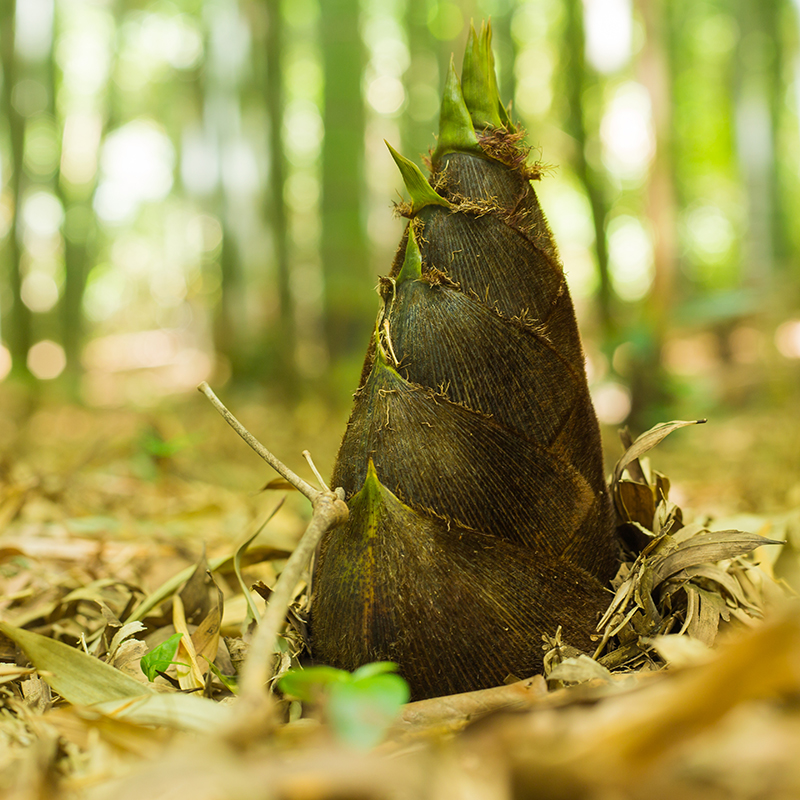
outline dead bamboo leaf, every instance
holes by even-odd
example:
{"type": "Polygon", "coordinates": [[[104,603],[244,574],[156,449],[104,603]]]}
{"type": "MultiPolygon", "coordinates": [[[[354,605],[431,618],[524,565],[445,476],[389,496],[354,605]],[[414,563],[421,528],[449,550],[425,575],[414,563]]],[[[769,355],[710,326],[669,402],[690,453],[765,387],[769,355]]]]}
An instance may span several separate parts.
{"type": "Polygon", "coordinates": [[[39,675],[35,675],[20,682],[20,687],[26,704],[30,709],[36,713],[42,713],[52,707],[53,700],[52,695],[51,688],[39,675]]]}
{"type": "Polygon", "coordinates": [[[625,521],[638,523],[648,529],[652,528],[656,507],[656,503],[653,490],[649,485],[627,480],[618,482],[617,489],[617,494],[621,507],[624,511],[623,517],[625,521]]]}
{"type": "Polygon", "coordinates": [[[232,706],[223,705],[198,695],[173,692],[150,693],[145,695],[141,693],[138,697],[114,700],[96,705],[92,709],[113,718],[124,720],[140,725],[155,725],[180,730],[213,734],[229,722],[233,713],[232,706]]]}
{"type": "MultiPolygon", "coordinates": [[[[172,596],[178,589],[195,571],[195,567],[190,566],[182,570],[163,583],[160,587],[145,598],[141,602],[124,621],[128,622],[144,619],[148,614],[172,596]]],[[[278,548],[266,546],[257,548],[251,548],[242,560],[243,564],[252,564],[275,560],[289,558],[291,552],[278,548]]],[[[208,561],[208,568],[210,572],[223,571],[227,568],[232,568],[234,555],[230,554],[208,561]]]]}
{"type": "Polygon", "coordinates": [[[72,704],[90,705],[107,701],[139,696],[145,693],[141,684],[98,659],[62,642],[0,622],[0,631],[19,646],[55,692],[72,704]]]}
{"type": "Polygon", "coordinates": [[[694,522],[683,527],[678,531],[671,535],[671,541],[678,543],[686,541],[704,531],[709,530],[709,527],[700,522],[694,522]]]}
{"type": "Polygon", "coordinates": [[[112,666],[135,679],[139,682],[144,684],[149,685],[149,681],[142,670],[141,665],[141,659],[146,655],[148,650],[147,646],[144,642],[137,639],[126,639],[117,649],[109,661],[112,666]]]}
{"type": "Polygon", "coordinates": [[[296,487],[284,478],[278,477],[269,481],[262,487],[260,491],[273,491],[277,490],[284,491],[297,491],[296,487]]]}
{"type": "Polygon", "coordinates": [[[119,719],[99,713],[96,709],[77,706],[68,706],[52,709],[45,717],[46,723],[54,728],[63,739],[84,751],[99,751],[97,739],[113,747],[115,751],[130,754],[141,759],[151,760],[162,754],[172,731],[166,728],[145,727],[128,720],[119,719]]]}
{"type": "Polygon", "coordinates": [[[625,580],[618,588],[608,608],[598,623],[597,630],[601,630],[607,626],[615,614],[619,612],[623,612],[634,593],[635,577],[632,575],[625,580]]]}
{"type": "Polygon", "coordinates": [[[36,674],[37,670],[33,667],[25,667],[14,664],[0,663],[0,684],[16,681],[29,676],[36,674]]]}
{"type": "Polygon", "coordinates": [[[119,648],[125,640],[139,632],[146,630],[146,626],[138,620],[121,626],[112,639],[108,649],[108,657],[113,658],[119,648]]]}
{"type": "Polygon", "coordinates": [[[207,615],[200,623],[191,637],[198,661],[198,665],[205,663],[212,663],[216,658],[219,645],[222,614],[223,598],[222,591],[211,581],[216,592],[216,597],[207,615]]]}
{"type": "Polygon", "coordinates": [[[709,660],[713,654],[711,648],[702,642],[689,636],[673,634],[656,636],[647,639],[645,643],[655,649],[664,661],[671,666],[680,667],[690,666],[709,660]]]}
{"type": "Polygon", "coordinates": [[[212,603],[209,592],[209,567],[205,552],[205,545],[203,551],[192,573],[180,591],[179,596],[181,600],[183,612],[187,623],[198,624],[200,620],[206,617],[211,607],[212,603]]]}
{"type": "Polygon", "coordinates": [[[553,668],[547,677],[547,681],[556,681],[562,684],[571,683],[576,684],[594,680],[598,680],[608,683],[613,680],[610,671],[589,656],[582,654],[575,657],[567,658],[553,668]]]}
{"type": "Polygon", "coordinates": [[[730,530],[728,531],[708,531],[700,533],[680,543],[667,554],[654,556],[652,578],[654,587],[658,585],[666,578],[683,569],[707,563],[713,563],[745,554],[760,546],[768,544],[783,544],[775,540],[766,539],[758,535],[740,531],[730,530]]]}
{"type": "Polygon", "coordinates": [[[613,483],[617,484],[621,479],[623,473],[627,467],[657,445],[671,433],[678,429],[692,425],[706,423],[705,418],[700,420],[682,421],[678,420],[659,424],[640,435],[626,451],[618,461],[615,467],[613,477],[613,483]]]}
{"type": "Polygon", "coordinates": [[[692,618],[687,628],[687,635],[701,642],[709,647],[713,646],[717,636],[720,618],[724,614],[729,620],[730,616],[726,611],[724,602],[719,595],[704,591],[696,586],[691,587],[698,598],[698,612],[692,618]]]}
{"type": "Polygon", "coordinates": [[[712,564],[693,566],[672,575],[672,580],[677,581],[699,579],[713,582],[723,589],[737,605],[755,613],[759,613],[758,607],[748,599],[739,581],[729,572],[712,564]]]}
{"type": "Polygon", "coordinates": [[[207,667],[207,663],[203,662],[202,667],[198,662],[197,655],[189,631],[180,595],[176,595],[173,599],[173,623],[176,633],[182,634],[175,657],[176,666],[176,672],[181,689],[185,690],[200,689],[205,685],[204,672],[207,667]]]}

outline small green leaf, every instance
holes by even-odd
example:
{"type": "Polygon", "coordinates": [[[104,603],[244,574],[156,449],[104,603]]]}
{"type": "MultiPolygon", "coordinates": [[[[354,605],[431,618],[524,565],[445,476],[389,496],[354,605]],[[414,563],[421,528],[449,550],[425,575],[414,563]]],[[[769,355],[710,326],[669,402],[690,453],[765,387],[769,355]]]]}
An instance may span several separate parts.
{"type": "Polygon", "coordinates": [[[429,205],[439,205],[449,208],[451,204],[436,192],[425,177],[417,165],[397,152],[389,143],[385,142],[392,156],[400,171],[405,185],[411,199],[412,214],[416,214],[423,207],[429,205]]]}
{"type": "Polygon", "coordinates": [[[393,662],[386,661],[382,662],[375,662],[363,665],[355,670],[352,674],[353,681],[360,681],[371,678],[374,676],[389,673],[393,673],[397,672],[398,666],[393,662]]]}
{"type": "Polygon", "coordinates": [[[331,686],[327,713],[330,724],[339,739],[350,746],[360,749],[369,749],[379,744],[394,721],[400,708],[409,698],[408,684],[398,675],[382,671],[376,674],[331,686]]]}
{"type": "Polygon", "coordinates": [[[209,668],[225,687],[235,695],[238,691],[237,677],[224,675],[214,663],[206,659],[208,663],[209,668]]]}
{"type": "Polygon", "coordinates": [[[290,670],[282,676],[278,682],[278,686],[283,693],[305,702],[314,702],[319,700],[325,689],[335,683],[343,682],[351,679],[350,673],[329,666],[315,666],[306,669],[290,670]]]}
{"type": "Polygon", "coordinates": [[[142,658],[140,663],[142,670],[150,682],[154,681],[158,674],[167,670],[170,665],[176,663],[174,660],[183,633],[176,633],[171,636],[161,644],[155,647],[142,658]]]}
{"type": "Polygon", "coordinates": [[[380,742],[395,719],[401,706],[408,701],[410,693],[408,685],[404,679],[395,673],[397,665],[390,662],[378,662],[364,665],[352,673],[326,666],[317,666],[302,670],[290,670],[278,682],[279,687],[285,694],[305,702],[314,702],[320,705],[333,732],[340,741],[359,749],[369,749],[380,742]]]}

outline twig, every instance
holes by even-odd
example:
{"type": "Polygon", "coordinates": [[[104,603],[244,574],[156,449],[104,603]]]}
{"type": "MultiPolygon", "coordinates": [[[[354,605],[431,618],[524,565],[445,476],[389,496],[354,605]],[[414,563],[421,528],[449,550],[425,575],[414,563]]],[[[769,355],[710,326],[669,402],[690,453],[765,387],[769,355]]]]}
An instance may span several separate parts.
{"type": "Polygon", "coordinates": [[[301,453],[306,460],[318,481],[322,490],[325,491],[330,491],[329,487],[318,470],[309,451],[305,450],[301,453]]]}
{"type": "Polygon", "coordinates": [[[312,518],[300,541],[287,562],[273,589],[263,618],[251,642],[247,659],[244,664],[240,678],[240,696],[255,699],[263,695],[264,687],[274,673],[275,643],[286,616],[297,584],[325,532],[346,520],[348,513],[347,506],[338,494],[320,492],[314,506],[312,518]]]}
{"type": "Polygon", "coordinates": [[[196,388],[206,396],[225,420],[250,447],[274,469],[313,503],[318,491],[281,462],[268,450],[236,419],[215,394],[205,380],[196,388]]]}
{"type": "Polygon", "coordinates": [[[265,614],[254,635],[240,678],[240,701],[248,712],[248,719],[265,713],[265,687],[274,674],[275,646],[296,586],[311,557],[325,532],[347,520],[349,514],[342,489],[318,491],[294,473],[266,449],[228,410],[216,396],[207,383],[203,382],[198,387],[241,438],[272,467],[311,501],[313,511],[311,521],[285,566],[273,589],[265,614]]]}

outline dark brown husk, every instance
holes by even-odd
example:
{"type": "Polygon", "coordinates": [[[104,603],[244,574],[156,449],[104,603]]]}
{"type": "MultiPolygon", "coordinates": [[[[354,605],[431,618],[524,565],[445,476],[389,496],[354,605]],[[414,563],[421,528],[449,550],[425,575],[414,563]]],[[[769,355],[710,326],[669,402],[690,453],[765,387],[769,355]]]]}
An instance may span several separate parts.
{"type": "Polygon", "coordinates": [[[481,688],[540,669],[542,636],[563,627],[565,640],[585,650],[609,595],[603,588],[620,564],[613,514],[603,470],[598,426],[588,391],[577,324],[554,243],[532,187],[518,135],[495,130],[483,156],[454,151],[439,159],[429,182],[452,206],[426,205],[414,213],[390,273],[380,286],[384,309],[366,359],[359,391],[334,469],[333,486],[343,486],[352,512],[348,523],[325,537],[316,567],[311,622],[314,658],[348,670],[375,659],[395,660],[416,698],[481,688]],[[422,258],[418,276],[402,274],[410,232],[422,258]]]}

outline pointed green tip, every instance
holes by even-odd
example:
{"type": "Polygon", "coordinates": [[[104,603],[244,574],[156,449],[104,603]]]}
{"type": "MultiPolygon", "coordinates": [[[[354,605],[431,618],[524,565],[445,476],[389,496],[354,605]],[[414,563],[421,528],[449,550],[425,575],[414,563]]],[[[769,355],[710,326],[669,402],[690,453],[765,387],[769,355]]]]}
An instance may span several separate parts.
{"type": "Polygon", "coordinates": [[[380,497],[380,492],[381,484],[372,458],[370,457],[368,461],[367,469],[362,491],[366,490],[366,494],[380,497]]]}
{"type": "Polygon", "coordinates": [[[422,260],[413,222],[409,226],[408,239],[403,264],[399,272],[396,280],[398,285],[409,280],[416,280],[422,277],[422,260]]]}
{"type": "Polygon", "coordinates": [[[461,86],[465,102],[470,114],[475,130],[482,130],[487,127],[501,128],[506,126],[508,115],[500,100],[491,45],[492,32],[490,24],[482,24],[480,34],[476,33],[474,25],[471,26],[463,61],[461,86]]]}
{"type": "Polygon", "coordinates": [[[440,112],[439,135],[436,148],[432,158],[432,162],[435,166],[445,154],[452,152],[470,152],[481,153],[474,127],[455,68],[452,55],[444,88],[440,112]]]}
{"type": "Polygon", "coordinates": [[[494,56],[491,44],[492,37],[491,20],[488,20],[486,24],[486,49],[488,53],[489,63],[489,74],[494,88],[493,92],[497,99],[497,109],[501,124],[508,132],[515,132],[515,127],[511,120],[507,109],[500,98],[499,87],[497,80],[497,74],[494,56]]]}
{"type": "Polygon", "coordinates": [[[416,514],[410,508],[400,501],[398,497],[381,482],[372,458],[369,458],[364,481],[361,488],[349,502],[352,514],[362,514],[363,525],[361,531],[368,539],[380,533],[381,527],[381,520],[387,512],[396,514],[399,510],[405,514],[416,514]]]}
{"type": "Polygon", "coordinates": [[[450,203],[433,189],[419,168],[412,162],[397,152],[389,143],[385,142],[400,171],[407,190],[411,198],[412,214],[416,214],[423,207],[429,205],[440,205],[450,208],[450,203]]]}
{"type": "Polygon", "coordinates": [[[372,457],[368,462],[366,473],[362,486],[349,502],[351,513],[359,516],[361,520],[360,533],[367,538],[371,538],[377,534],[384,504],[383,495],[384,488],[380,482],[372,457]]]}

